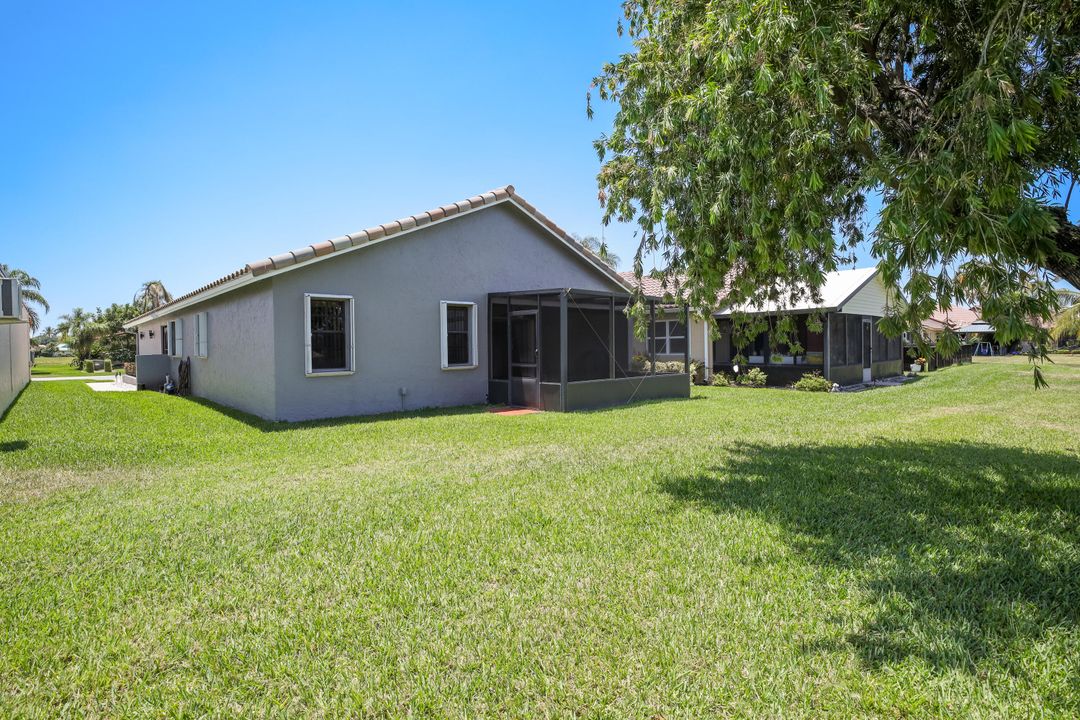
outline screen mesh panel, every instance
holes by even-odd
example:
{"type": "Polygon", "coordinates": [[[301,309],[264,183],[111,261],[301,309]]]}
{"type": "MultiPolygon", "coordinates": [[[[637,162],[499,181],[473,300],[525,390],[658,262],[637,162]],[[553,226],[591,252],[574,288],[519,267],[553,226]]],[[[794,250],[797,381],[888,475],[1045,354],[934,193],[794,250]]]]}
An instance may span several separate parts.
{"type": "Polygon", "coordinates": [[[312,299],[310,303],[311,317],[311,357],[313,370],[347,369],[346,356],[346,302],[342,300],[320,299],[312,299]]]}

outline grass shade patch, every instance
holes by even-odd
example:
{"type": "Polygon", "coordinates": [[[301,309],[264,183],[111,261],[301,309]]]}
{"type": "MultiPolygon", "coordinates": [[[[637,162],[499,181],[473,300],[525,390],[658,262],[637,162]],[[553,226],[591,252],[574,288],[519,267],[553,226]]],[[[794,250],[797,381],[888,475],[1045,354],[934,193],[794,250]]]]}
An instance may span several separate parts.
{"type": "Polygon", "coordinates": [[[0,429],[0,715],[215,715],[740,717],[1073,716],[1080,712],[1080,582],[1080,359],[1062,358],[1047,370],[1050,390],[1034,392],[1026,363],[1003,358],[936,371],[909,385],[846,395],[697,387],[691,400],[651,402],[596,412],[502,417],[472,408],[295,424],[266,423],[204,402],[149,393],[94,393],[80,383],[36,383],[23,392],[0,429]]]}

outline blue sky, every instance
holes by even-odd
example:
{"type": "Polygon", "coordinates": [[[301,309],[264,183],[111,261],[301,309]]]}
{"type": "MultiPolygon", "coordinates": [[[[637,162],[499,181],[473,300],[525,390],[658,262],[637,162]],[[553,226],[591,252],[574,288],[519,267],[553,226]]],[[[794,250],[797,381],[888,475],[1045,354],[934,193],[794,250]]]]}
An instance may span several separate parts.
{"type": "MultiPolygon", "coordinates": [[[[614,31],[620,12],[618,0],[559,3],[231,3],[9,3],[0,30],[0,87],[4,99],[0,122],[0,260],[38,276],[53,307],[46,325],[75,306],[91,308],[129,300],[144,280],[161,279],[177,295],[257,259],[509,184],[571,233],[601,235],[595,176],[599,165],[590,143],[610,126],[611,107],[600,106],[593,122],[585,117],[585,93],[597,70],[627,47],[614,31]]],[[[636,245],[631,227],[610,226],[605,237],[627,266],[636,245]]]]}

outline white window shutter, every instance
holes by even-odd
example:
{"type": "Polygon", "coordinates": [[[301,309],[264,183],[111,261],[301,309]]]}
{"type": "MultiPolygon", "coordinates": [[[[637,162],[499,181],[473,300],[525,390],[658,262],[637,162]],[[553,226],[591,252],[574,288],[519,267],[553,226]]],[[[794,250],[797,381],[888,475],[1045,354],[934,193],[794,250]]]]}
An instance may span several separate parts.
{"type": "Polygon", "coordinates": [[[205,358],[208,354],[207,313],[203,312],[196,315],[197,356],[205,358]]]}
{"type": "Polygon", "coordinates": [[[441,368],[446,370],[449,366],[448,359],[447,317],[448,301],[440,301],[440,341],[441,363],[441,368]]]}
{"type": "Polygon", "coordinates": [[[183,356],[184,349],[183,340],[183,318],[178,318],[175,325],[176,329],[175,338],[175,355],[179,357],[183,356]]]}
{"type": "Polygon", "coordinates": [[[311,342],[311,294],[305,294],[304,299],[304,340],[305,372],[310,375],[313,369],[311,353],[312,349],[311,342]]]}
{"type": "Polygon", "coordinates": [[[479,366],[478,357],[477,313],[478,315],[477,305],[473,304],[470,309],[470,365],[479,366]]]}

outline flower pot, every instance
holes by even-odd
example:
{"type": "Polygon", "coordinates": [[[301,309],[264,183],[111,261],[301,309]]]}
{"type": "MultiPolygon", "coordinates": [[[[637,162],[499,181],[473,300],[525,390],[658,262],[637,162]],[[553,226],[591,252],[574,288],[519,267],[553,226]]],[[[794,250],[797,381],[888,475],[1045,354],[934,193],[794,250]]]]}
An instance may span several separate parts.
{"type": "Polygon", "coordinates": [[[914,373],[918,373],[922,371],[922,365],[917,363],[913,363],[910,367],[912,372],[914,373]]]}

